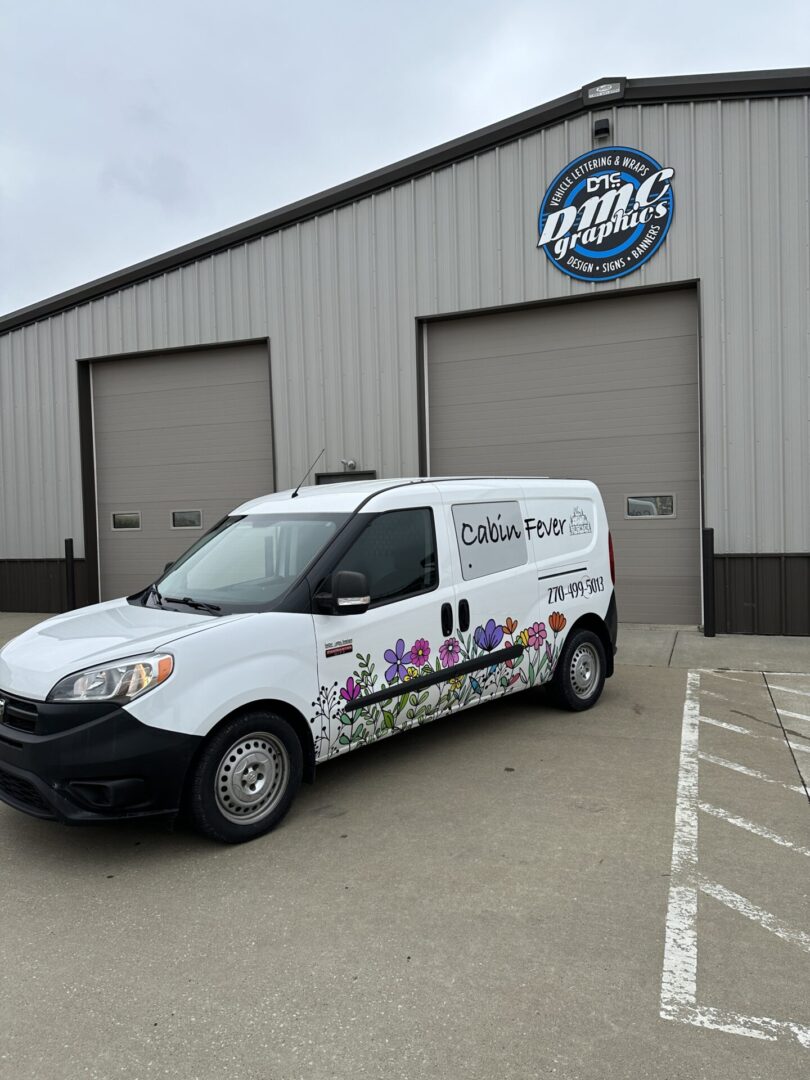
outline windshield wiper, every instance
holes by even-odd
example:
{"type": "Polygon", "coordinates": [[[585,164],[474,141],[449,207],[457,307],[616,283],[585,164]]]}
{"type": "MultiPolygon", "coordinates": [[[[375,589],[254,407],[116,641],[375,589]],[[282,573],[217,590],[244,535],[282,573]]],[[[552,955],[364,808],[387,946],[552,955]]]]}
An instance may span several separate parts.
{"type": "Polygon", "coordinates": [[[220,606],[199,601],[189,597],[180,598],[168,597],[161,597],[165,602],[185,605],[200,610],[217,612],[222,610],[220,606]]]}

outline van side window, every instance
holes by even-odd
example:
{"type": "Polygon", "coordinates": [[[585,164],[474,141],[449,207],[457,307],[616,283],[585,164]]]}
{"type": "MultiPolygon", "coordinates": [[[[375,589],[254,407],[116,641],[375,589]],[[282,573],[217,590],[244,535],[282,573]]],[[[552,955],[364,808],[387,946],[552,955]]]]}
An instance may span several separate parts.
{"type": "Polygon", "coordinates": [[[386,512],[374,518],[348,551],[335,569],[362,572],[367,576],[372,606],[386,604],[434,589],[438,586],[438,570],[435,533],[432,511],[428,507],[386,512]]]}

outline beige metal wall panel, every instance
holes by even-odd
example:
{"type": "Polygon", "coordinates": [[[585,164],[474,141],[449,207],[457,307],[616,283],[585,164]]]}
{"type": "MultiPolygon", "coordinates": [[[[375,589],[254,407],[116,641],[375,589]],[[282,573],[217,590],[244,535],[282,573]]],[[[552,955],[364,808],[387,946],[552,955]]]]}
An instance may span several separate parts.
{"type": "Polygon", "coordinates": [[[675,216],[665,244],[639,271],[614,282],[594,286],[562,275],[537,248],[537,212],[546,186],[562,167],[592,146],[592,116],[576,117],[246,244],[204,257],[0,337],[0,557],[58,557],[69,534],[82,546],[76,359],[269,336],[273,361],[273,393],[278,484],[295,484],[324,444],[326,470],[338,470],[347,456],[385,476],[418,471],[417,318],[699,279],[706,523],[716,529],[716,551],[807,551],[810,547],[810,314],[807,101],[805,97],[606,107],[597,113],[612,120],[611,144],[636,146],[675,168],[675,216]]]}

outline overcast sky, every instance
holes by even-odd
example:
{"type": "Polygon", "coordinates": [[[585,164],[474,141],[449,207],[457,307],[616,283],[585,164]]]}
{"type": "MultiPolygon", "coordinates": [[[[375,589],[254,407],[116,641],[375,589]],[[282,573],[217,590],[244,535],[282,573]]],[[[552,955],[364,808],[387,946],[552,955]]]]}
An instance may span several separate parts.
{"type": "Polygon", "coordinates": [[[0,312],[8,312],[559,96],[603,75],[649,76],[801,66],[810,63],[810,3],[806,0],[681,0],[673,4],[451,0],[390,2],[244,0],[2,0],[0,21],[0,312]]]}

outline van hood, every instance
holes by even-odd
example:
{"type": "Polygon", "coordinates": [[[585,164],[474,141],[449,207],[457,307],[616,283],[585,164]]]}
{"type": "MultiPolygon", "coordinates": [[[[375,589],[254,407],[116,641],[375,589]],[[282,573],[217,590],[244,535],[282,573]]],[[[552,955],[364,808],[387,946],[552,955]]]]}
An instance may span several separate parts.
{"type": "Polygon", "coordinates": [[[250,614],[214,617],[193,611],[185,612],[129,604],[124,598],[73,611],[44,621],[15,638],[0,650],[0,691],[35,700],[45,700],[49,692],[61,678],[85,668],[139,654],[152,652],[180,638],[215,628],[225,622],[250,618],[250,614]]]}

